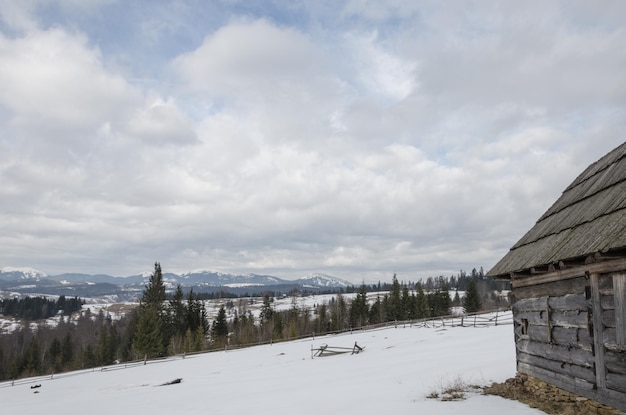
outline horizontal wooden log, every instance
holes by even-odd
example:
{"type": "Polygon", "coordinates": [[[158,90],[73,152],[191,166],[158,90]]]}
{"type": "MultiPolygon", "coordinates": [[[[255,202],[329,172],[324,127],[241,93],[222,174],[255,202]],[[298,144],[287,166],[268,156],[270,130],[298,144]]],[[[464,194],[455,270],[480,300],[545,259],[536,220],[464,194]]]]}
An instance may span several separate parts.
{"type": "Polygon", "coordinates": [[[546,306],[548,303],[548,297],[541,297],[539,298],[531,298],[519,300],[514,303],[512,307],[513,312],[543,311],[546,310],[546,306]]]}
{"type": "Polygon", "coordinates": [[[602,322],[605,327],[615,328],[616,326],[615,311],[613,310],[602,311],[602,322]]]}
{"type": "Polygon", "coordinates": [[[612,296],[601,296],[601,305],[603,310],[613,310],[615,309],[614,296],[610,295],[612,296]]]}
{"type": "Polygon", "coordinates": [[[596,391],[596,395],[595,400],[601,403],[618,409],[626,413],[626,393],[608,389],[601,389],[596,391]]]}
{"type": "Polygon", "coordinates": [[[608,350],[620,352],[622,351],[626,351],[626,345],[618,344],[616,334],[616,328],[605,328],[603,332],[603,344],[608,350]]]}
{"type": "Polygon", "coordinates": [[[513,315],[514,321],[518,324],[522,324],[522,320],[526,320],[529,326],[547,326],[547,311],[527,311],[523,312],[520,312],[513,315]]]}
{"type": "Polygon", "coordinates": [[[585,277],[583,272],[580,276],[571,279],[554,281],[552,282],[526,286],[513,288],[513,293],[514,303],[520,300],[532,298],[548,297],[555,297],[562,296],[566,294],[585,294],[585,286],[589,285],[588,279],[585,277]]]}
{"type": "Polygon", "coordinates": [[[605,275],[600,275],[599,282],[599,289],[602,294],[609,295],[613,295],[613,281],[612,274],[603,274],[605,275]]]}
{"type": "Polygon", "coordinates": [[[541,357],[559,362],[573,364],[590,368],[594,367],[594,357],[591,352],[577,348],[572,348],[551,344],[537,342],[533,342],[529,340],[521,339],[516,342],[517,351],[528,354],[541,357]]]}
{"type": "Polygon", "coordinates": [[[586,310],[590,304],[590,300],[586,299],[584,292],[579,294],[568,294],[563,296],[555,297],[549,297],[548,303],[549,307],[553,310],[565,311],[572,310],[586,310]]]}
{"type": "Polygon", "coordinates": [[[592,347],[593,341],[587,329],[574,328],[554,327],[552,330],[552,342],[559,345],[565,346],[582,348],[590,351],[592,347]]]}
{"type": "Polygon", "coordinates": [[[536,378],[552,384],[560,388],[573,393],[593,399],[595,398],[595,384],[586,380],[558,373],[522,362],[518,362],[517,368],[519,372],[536,378]]]}
{"type": "Polygon", "coordinates": [[[595,372],[593,368],[580,366],[551,360],[523,353],[518,353],[517,358],[518,362],[525,363],[529,365],[545,369],[555,373],[571,376],[582,379],[595,384],[595,372]]]}
{"type": "Polygon", "coordinates": [[[526,364],[522,362],[518,362],[517,368],[519,372],[536,378],[570,392],[599,402],[604,404],[621,410],[626,412],[626,393],[608,389],[596,389],[595,384],[591,382],[573,377],[559,374],[545,369],[526,364]]]}
{"type": "Polygon", "coordinates": [[[605,351],[605,365],[608,371],[617,374],[626,375],[626,352],[619,352],[605,351]]]}
{"type": "Polygon", "coordinates": [[[568,294],[559,296],[549,297],[528,298],[518,300],[513,304],[512,308],[514,312],[534,311],[541,311],[546,310],[546,306],[549,306],[553,310],[565,311],[578,310],[586,310],[591,302],[586,299],[584,292],[580,294],[568,294]]]}
{"type": "Polygon", "coordinates": [[[550,330],[548,326],[529,326],[528,331],[528,338],[532,341],[537,342],[550,343],[550,330]]]}
{"type": "Polygon", "coordinates": [[[610,373],[607,376],[607,388],[613,390],[621,392],[626,392],[626,375],[610,373]]]}
{"type": "Polygon", "coordinates": [[[587,311],[559,311],[553,310],[551,313],[550,325],[554,327],[564,327],[569,328],[573,327],[578,328],[587,328],[588,324],[588,320],[587,311]]]}

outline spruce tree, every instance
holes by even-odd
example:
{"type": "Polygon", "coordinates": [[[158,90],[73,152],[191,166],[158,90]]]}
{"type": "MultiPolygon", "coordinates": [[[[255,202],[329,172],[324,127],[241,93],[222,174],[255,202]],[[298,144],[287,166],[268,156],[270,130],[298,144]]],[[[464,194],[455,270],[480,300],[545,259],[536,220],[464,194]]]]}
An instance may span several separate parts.
{"type": "Polygon", "coordinates": [[[221,305],[216,318],[213,323],[212,328],[212,332],[214,336],[223,339],[228,335],[228,325],[224,305],[221,305]]]}
{"type": "Polygon", "coordinates": [[[481,310],[482,304],[480,296],[475,280],[471,279],[469,282],[465,296],[463,300],[463,305],[466,313],[472,313],[477,312],[481,310]]]}
{"type": "Polygon", "coordinates": [[[361,327],[367,324],[368,320],[369,311],[369,307],[367,301],[367,293],[365,284],[362,284],[354,299],[351,304],[350,313],[350,324],[354,327],[361,327]]]}
{"type": "Polygon", "coordinates": [[[133,343],[133,347],[141,357],[150,358],[158,356],[163,351],[163,341],[161,333],[161,322],[158,313],[158,309],[155,307],[149,307],[141,311],[133,343]]]}
{"type": "Polygon", "coordinates": [[[169,338],[165,338],[170,331],[167,317],[166,316],[164,303],[166,299],[165,287],[163,281],[161,267],[159,263],[155,262],[154,267],[154,271],[145,287],[140,304],[139,318],[135,335],[133,342],[133,347],[143,358],[155,357],[162,353],[169,342],[169,338]]]}

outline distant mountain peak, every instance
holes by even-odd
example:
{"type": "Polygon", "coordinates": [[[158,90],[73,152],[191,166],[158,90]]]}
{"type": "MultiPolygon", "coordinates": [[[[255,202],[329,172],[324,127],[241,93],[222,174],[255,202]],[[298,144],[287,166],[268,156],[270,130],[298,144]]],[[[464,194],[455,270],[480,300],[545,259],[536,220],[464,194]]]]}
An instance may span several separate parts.
{"type": "Polygon", "coordinates": [[[12,267],[8,266],[0,268],[0,274],[7,274],[11,275],[13,279],[19,278],[20,279],[38,279],[48,277],[48,274],[45,273],[30,267],[12,267]]]}
{"type": "Polygon", "coordinates": [[[298,279],[297,281],[304,284],[308,284],[320,287],[347,287],[351,284],[347,281],[326,274],[318,273],[312,273],[298,279]]]}

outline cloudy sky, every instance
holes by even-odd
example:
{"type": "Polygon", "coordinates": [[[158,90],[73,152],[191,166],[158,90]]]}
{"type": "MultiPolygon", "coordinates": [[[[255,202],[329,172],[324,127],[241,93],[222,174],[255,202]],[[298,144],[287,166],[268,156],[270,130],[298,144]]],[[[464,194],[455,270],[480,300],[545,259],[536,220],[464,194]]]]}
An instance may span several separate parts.
{"type": "Polygon", "coordinates": [[[626,1],[492,1],[264,0],[162,1],[0,0],[0,267],[33,267],[48,273],[79,272],[122,276],[150,270],[157,260],[168,273],[199,269],[262,273],[292,278],[319,271],[358,283],[389,280],[394,272],[405,281],[494,265],[587,165],[622,143],[626,136],[626,1]]]}

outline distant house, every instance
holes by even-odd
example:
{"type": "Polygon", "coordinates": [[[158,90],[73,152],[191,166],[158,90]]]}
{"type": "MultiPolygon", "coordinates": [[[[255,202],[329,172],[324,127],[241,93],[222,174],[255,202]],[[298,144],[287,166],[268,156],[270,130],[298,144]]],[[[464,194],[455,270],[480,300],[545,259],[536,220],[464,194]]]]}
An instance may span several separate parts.
{"type": "Polygon", "coordinates": [[[561,196],[536,223],[486,275],[500,279],[507,279],[511,281],[517,363],[518,372],[576,394],[626,412],[626,142],[590,166],[563,192],[561,196]]]}

